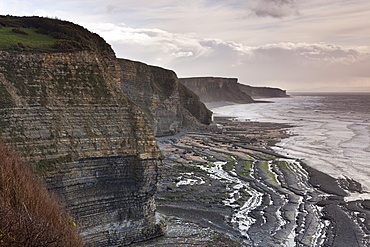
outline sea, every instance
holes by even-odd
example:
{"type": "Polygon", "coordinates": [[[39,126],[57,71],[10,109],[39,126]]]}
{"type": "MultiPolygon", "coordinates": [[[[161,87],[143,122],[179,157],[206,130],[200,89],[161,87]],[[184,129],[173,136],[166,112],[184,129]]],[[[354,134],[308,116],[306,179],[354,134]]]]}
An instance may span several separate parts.
{"type": "Polygon", "coordinates": [[[287,129],[291,136],[282,140],[274,147],[275,151],[289,157],[302,160],[308,165],[335,178],[353,179],[362,185],[363,193],[351,192],[345,199],[349,201],[361,199],[370,199],[370,93],[330,93],[300,94],[296,93],[289,97],[264,99],[270,103],[236,104],[212,108],[214,116],[234,117],[239,121],[250,121],[280,123],[290,124],[294,127],[287,129]]]}

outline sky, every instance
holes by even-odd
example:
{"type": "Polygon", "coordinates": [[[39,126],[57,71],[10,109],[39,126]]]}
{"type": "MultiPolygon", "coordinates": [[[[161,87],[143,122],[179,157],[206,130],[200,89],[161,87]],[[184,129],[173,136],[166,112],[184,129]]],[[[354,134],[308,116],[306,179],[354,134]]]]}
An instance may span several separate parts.
{"type": "Polygon", "coordinates": [[[5,15],[28,16],[32,15],[58,18],[76,23],[101,36],[110,44],[119,58],[125,58],[163,67],[175,71],[179,77],[210,76],[238,78],[240,83],[256,86],[266,86],[283,88],[289,92],[306,91],[325,91],[336,92],[341,91],[370,92],[370,0],[364,0],[197,0],[58,0],[39,0],[35,1],[23,0],[0,0],[0,14],[5,15]]]}

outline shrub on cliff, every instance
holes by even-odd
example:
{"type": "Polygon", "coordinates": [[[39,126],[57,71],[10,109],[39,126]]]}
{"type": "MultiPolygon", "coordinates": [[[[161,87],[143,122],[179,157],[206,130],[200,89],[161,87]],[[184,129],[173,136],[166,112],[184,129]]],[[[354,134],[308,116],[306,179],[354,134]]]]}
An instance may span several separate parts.
{"type": "Polygon", "coordinates": [[[62,209],[55,198],[49,195],[48,191],[34,176],[30,170],[18,159],[13,151],[8,148],[0,141],[0,246],[82,246],[82,242],[77,233],[77,230],[73,223],[69,222],[70,217],[62,209]]]}
{"type": "Polygon", "coordinates": [[[71,40],[58,40],[51,46],[54,48],[60,50],[69,51],[78,50],[82,50],[87,48],[89,48],[84,45],[78,42],[71,40]]]}
{"type": "Polygon", "coordinates": [[[28,35],[28,33],[23,30],[19,28],[14,28],[11,30],[15,33],[26,35],[28,35]]]}

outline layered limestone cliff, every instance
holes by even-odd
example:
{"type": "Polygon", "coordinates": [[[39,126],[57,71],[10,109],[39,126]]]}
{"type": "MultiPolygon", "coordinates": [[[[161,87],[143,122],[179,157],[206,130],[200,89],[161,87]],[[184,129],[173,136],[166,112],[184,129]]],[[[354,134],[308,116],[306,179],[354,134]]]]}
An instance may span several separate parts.
{"type": "Polygon", "coordinates": [[[185,120],[184,126],[189,125],[195,125],[194,121],[192,121],[192,117],[196,117],[194,118],[200,122],[200,123],[208,125],[212,122],[212,112],[206,108],[205,104],[200,100],[199,96],[182,84],[181,83],[177,83],[180,96],[180,103],[183,108],[185,108],[184,114],[185,116],[184,118],[185,120]],[[185,117],[187,116],[189,112],[191,116],[185,117]]]}
{"type": "Polygon", "coordinates": [[[199,123],[206,124],[210,124],[211,120],[212,114],[200,100],[198,96],[179,83],[176,74],[172,71],[138,62],[123,59],[119,59],[121,72],[120,77],[122,91],[139,106],[145,113],[152,125],[157,136],[173,135],[189,125],[195,125],[199,123]]]}
{"type": "MultiPolygon", "coordinates": [[[[62,50],[4,49],[0,51],[0,136],[10,145],[14,145],[20,154],[45,180],[50,191],[56,193],[67,206],[79,227],[86,243],[98,246],[121,246],[133,242],[145,240],[162,234],[162,225],[156,222],[154,198],[158,174],[157,170],[161,160],[161,154],[156,144],[152,128],[140,108],[123,94],[120,88],[120,76],[122,72],[113,51],[101,38],[98,42],[105,45],[96,48],[84,46],[71,50],[62,50]]],[[[80,31],[87,37],[91,34],[84,30],[80,31]]],[[[62,22],[63,26],[71,24],[62,22]]]]}
{"type": "Polygon", "coordinates": [[[208,103],[225,101],[223,102],[246,103],[250,103],[254,100],[248,95],[243,92],[239,88],[238,79],[236,78],[206,77],[195,77],[193,78],[180,78],[179,82],[187,87],[199,96],[202,102],[208,103]]]}
{"type": "Polygon", "coordinates": [[[241,84],[239,84],[239,86],[240,90],[249,95],[253,98],[261,98],[280,97],[289,97],[289,95],[287,95],[286,90],[283,90],[279,88],[263,87],[257,87],[241,84]]]}

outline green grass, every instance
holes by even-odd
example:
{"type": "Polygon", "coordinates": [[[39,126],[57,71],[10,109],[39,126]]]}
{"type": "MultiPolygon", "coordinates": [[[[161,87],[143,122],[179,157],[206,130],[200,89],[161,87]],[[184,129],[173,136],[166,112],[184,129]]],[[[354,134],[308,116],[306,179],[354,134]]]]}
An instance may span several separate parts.
{"type": "Polygon", "coordinates": [[[41,34],[35,33],[36,29],[29,29],[23,28],[25,29],[21,29],[29,34],[28,35],[16,33],[12,31],[13,27],[5,27],[0,29],[0,49],[9,48],[19,47],[23,46],[23,48],[32,49],[53,49],[52,46],[58,40],[50,35],[41,34]]]}

